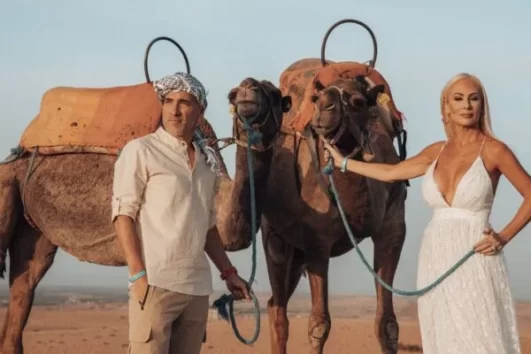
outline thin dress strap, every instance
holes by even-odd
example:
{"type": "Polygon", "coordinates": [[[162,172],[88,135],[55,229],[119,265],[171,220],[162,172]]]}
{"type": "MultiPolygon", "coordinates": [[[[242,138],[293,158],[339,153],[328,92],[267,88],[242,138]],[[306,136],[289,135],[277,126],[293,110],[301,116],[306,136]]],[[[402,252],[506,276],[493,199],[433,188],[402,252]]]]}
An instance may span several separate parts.
{"type": "Polygon", "coordinates": [[[483,147],[486,139],[486,135],[485,135],[481,145],[479,151],[478,155],[480,156],[482,152],[483,147]]]}
{"type": "Polygon", "coordinates": [[[438,159],[440,156],[440,155],[442,152],[448,141],[449,140],[446,140],[443,145],[442,145],[440,150],[436,158],[437,161],[438,159]]]}

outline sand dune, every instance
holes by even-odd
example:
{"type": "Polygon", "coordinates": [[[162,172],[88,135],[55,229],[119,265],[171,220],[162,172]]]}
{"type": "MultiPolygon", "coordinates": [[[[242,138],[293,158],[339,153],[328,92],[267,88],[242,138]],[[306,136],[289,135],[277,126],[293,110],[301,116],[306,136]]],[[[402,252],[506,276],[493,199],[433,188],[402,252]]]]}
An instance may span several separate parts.
{"type": "MultiPolygon", "coordinates": [[[[44,306],[35,306],[25,332],[24,342],[26,354],[105,354],[126,353],[127,345],[127,307],[125,303],[104,303],[100,304],[83,304],[44,306]]],[[[366,354],[379,353],[377,342],[373,329],[373,321],[376,303],[373,297],[331,297],[332,330],[324,353],[346,354],[359,353],[366,354]]],[[[262,312],[261,331],[258,341],[252,346],[247,346],[237,341],[228,322],[218,320],[213,311],[208,326],[208,337],[201,354],[237,354],[250,353],[269,354],[269,327],[266,314],[262,312]]],[[[401,353],[422,353],[415,302],[396,298],[395,303],[396,312],[400,325],[401,353]]],[[[308,296],[297,296],[290,302],[290,336],[288,349],[290,353],[309,353],[309,346],[307,338],[307,324],[309,301],[308,296]]],[[[523,352],[531,354],[531,303],[519,303],[517,307],[523,352]]],[[[238,304],[238,325],[244,337],[251,337],[254,327],[254,320],[249,313],[251,309],[251,304],[238,304]]],[[[267,294],[261,294],[259,303],[264,304],[267,294]]],[[[1,309],[0,316],[2,322],[5,315],[5,309],[1,309]]]]}

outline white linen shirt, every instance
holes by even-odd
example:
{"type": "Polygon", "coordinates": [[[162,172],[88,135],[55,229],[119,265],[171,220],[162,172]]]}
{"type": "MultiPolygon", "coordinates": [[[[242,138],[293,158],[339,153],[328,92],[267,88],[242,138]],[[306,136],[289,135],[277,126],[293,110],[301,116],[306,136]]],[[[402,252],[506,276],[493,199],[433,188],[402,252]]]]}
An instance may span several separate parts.
{"type": "Polygon", "coordinates": [[[186,143],[174,137],[161,127],[154,133],[129,141],[122,150],[115,164],[114,171],[112,206],[112,221],[119,215],[125,215],[133,218],[142,246],[142,256],[146,269],[149,284],[172,291],[192,295],[211,295],[213,290],[210,266],[204,248],[208,230],[214,226],[216,221],[214,199],[219,180],[216,175],[207,164],[205,157],[200,151],[198,145],[194,143],[195,151],[195,166],[190,169],[186,143]]]}

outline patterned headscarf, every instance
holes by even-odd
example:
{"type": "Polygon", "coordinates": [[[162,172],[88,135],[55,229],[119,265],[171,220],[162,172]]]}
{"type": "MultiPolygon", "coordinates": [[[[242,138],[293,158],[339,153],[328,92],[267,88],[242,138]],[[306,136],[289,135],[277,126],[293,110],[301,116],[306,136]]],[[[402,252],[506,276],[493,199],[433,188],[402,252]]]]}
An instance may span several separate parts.
{"type": "MultiPolygon", "coordinates": [[[[166,95],[171,92],[186,92],[194,96],[202,108],[206,109],[208,104],[206,98],[207,94],[205,88],[199,80],[190,74],[182,72],[178,72],[164,77],[159,80],[153,82],[153,86],[160,101],[163,102],[166,95]]],[[[214,149],[208,145],[208,140],[204,137],[203,133],[198,126],[194,133],[193,139],[199,146],[201,151],[206,157],[206,161],[211,167],[211,168],[218,176],[222,174],[220,168],[221,164],[219,160],[218,155],[214,149]]]]}
{"type": "Polygon", "coordinates": [[[207,101],[206,97],[207,95],[205,88],[199,80],[190,74],[182,72],[179,72],[166,76],[152,83],[161,103],[169,92],[186,92],[194,96],[203,109],[207,109],[207,101]]]}

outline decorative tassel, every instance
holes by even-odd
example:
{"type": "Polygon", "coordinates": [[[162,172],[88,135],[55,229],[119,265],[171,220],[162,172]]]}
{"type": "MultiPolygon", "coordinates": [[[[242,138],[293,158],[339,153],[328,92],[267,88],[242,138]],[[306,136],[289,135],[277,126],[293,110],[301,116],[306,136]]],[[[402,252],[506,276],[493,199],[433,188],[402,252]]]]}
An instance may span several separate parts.
{"type": "Polygon", "coordinates": [[[194,133],[194,140],[199,146],[201,150],[206,157],[206,162],[210,165],[212,170],[219,176],[221,175],[221,170],[220,168],[221,164],[219,160],[215,149],[207,144],[208,139],[204,138],[203,134],[199,128],[197,128],[194,133]]]}

